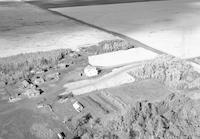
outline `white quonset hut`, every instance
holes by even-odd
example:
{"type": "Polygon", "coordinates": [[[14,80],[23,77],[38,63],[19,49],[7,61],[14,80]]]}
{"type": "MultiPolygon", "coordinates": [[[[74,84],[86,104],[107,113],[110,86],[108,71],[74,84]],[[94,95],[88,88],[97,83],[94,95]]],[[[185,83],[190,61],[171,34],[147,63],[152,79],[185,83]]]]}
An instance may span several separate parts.
{"type": "Polygon", "coordinates": [[[154,58],[158,56],[158,54],[143,48],[132,48],[132,49],[116,51],[117,52],[112,52],[98,55],[90,56],[88,58],[89,64],[93,66],[100,67],[104,68],[115,67],[121,66],[129,64],[136,62],[137,62],[154,59],[154,58]]]}

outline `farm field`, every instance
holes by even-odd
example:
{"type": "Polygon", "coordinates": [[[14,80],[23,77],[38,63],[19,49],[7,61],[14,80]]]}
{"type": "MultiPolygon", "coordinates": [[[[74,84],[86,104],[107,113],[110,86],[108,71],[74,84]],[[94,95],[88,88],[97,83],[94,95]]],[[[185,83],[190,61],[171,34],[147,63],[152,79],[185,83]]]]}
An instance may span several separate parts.
{"type": "Polygon", "coordinates": [[[105,40],[109,40],[115,38],[114,36],[87,26],[78,23],[69,19],[52,13],[46,10],[41,9],[35,6],[26,3],[18,2],[8,3],[2,2],[0,5],[0,57],[4,57],[18,54],[23,53],[42,51],[46,51],[63,48],[69,48],[76,49],[79,47],[84,47],[96,44],[101,41],[105,40]]]}
{"type": "Polygon", "coordinates": [[[151,47],[166,53],[183,58],[188,58],[195,57],[200,55],[198,46],[199,42],[200,26],[199,27],[200,19],[200,12],[199,7],[200,4],[198,0],[172,0],[168,1],[155,1],[134,3],[118,4],[91,6],[76,7],[56,8],[52,8],[51,10],[61,13],[105,29],[122,34],[137,40],[151,47]]]}
{"type": "MultiPolygon", "coordinates": [[[[155,81],[151,80],[145,80],[147,81],[142,81],[134,83],[130,83],[125,85],[123,85],[116,87],[111,88],[89,93],[88,94],[84,94],[83,97],[87,96],[89,100],[94,99],[93,102],[96,98],[96,103],[99,103],[99,106],[102,106],[103,112],[104,112],[105,114],[107,109],[108,113],[113,113],[117,111],[120,112],[120,111],[124,111],[127,107],[129,105],[133,105],[138,101],[147,99],[146,100],[156,101],[164,98],[172,92],[159,83],[155,81]],[[107,108],[106,110],[106,106],[111,108],[107,108]],[[103,109],[104,107],[103,106],[105,106],[105,110],[103,109]],[[105,104],[108,103],[109,103],[109,105],[105,104]]],[[[83,99],[81,95],[80,97],[80,101],[83,99]]],[[[92,108],[95,110],[98,108],[92,108]]]]}
{"type": "Polygon", "coordinates": [[[196,0],[80,0],[40,0],[36,1],[28,0],[16,0],[19,2],[8,2],[0,0],[0,139],[196,139],[200,138],[200,53],[198,48],[200,33],[200,2],[196,0]]]}
{"type": "Polygon", "coordinates": [[[113,116],[125,111],[128,107],[130,105],[134,105],[137,101],[144,100],[157,101],[164,98],[170,94],[171,93],[173,93],[165,87],[163,85],[156,81],[150,80],[144,80],[146,81],[142,81],[134,83],[130,83],[128,84],[101,90],[83,94],[75,96],[76,99],[85,107],[83,111],[79,115],[72,106],[72,104],[70,101],[66,103],[62,104],[57,103],[55,102],[53,106],[55,110],[62,120],[63,119],[67,119],[71,118],[75,121],[79,118],[85,114],[89,113],[93,116],[94,120],[95,118],[99,118],[103,120],[108,120],[113,116]]]}

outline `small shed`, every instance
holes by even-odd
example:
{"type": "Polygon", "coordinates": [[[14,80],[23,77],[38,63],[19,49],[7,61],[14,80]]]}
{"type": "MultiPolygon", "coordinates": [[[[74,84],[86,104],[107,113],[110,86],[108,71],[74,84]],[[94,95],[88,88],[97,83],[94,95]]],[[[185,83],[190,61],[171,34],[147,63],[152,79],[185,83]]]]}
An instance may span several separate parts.
{"type": "Polygon", "coordinates": [[[31,74],[35,74],[36,72],[33,68],[30,72],[31,74]]]}
{"type": "Polygon", "coordinates": [[[81,112],[84,108],[84,106],[79,102],[77,101],[74,103],[73,104],[74,109],[78,112],[81,112]]]}
{"type": "Polygon", "coordinates": [[[64,132],[59,132],[61,133],[57,133],[58,139],[64,139],[66,136],[64,132]]]}
{"type": "Polygon", "coordinates": [[[58,68],[63,69],[67,68],[69,65],[65,63],[59,63],[58,66],[58,68]]]}
{"type": "Polygon", "coordinates": [[[98,71],[96,67],[89,65],[84,68],[84,72],[87,77],[91,77],[96,76],[98,75],[98,71]]]}

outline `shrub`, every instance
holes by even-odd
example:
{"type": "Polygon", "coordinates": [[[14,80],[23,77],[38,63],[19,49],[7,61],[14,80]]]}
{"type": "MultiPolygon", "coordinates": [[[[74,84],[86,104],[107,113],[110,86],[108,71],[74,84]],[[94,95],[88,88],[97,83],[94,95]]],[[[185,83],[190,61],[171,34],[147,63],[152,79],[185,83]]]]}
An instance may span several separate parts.
{"type": "Polygon", "coordinates": [[[200,128],[195,128],[200,126],[199,115],[199,104],[196,103],[189,98],[183,95],[170,94],[168,97],[163,100],[156,102],[143,101],[139,101],[133,106],[125,113],[121,115],[116,119],[110,121],[111,124],[106,125],[106,127],[110,127],[109,134],[119,133],[124,134],[130,137],[135,139],[148,138],[176,138],[192,138],[199,137],[200,128]],[[120,118],[120,117],[124,117],[124,119],[120,118]]]}
{"type": "Polygon", "coordinates": [[[98,47],[100,47],[102,52],[98,52],[101,53],[110,52],[114,51],[123,50],[129,49],[135,47],[128,42],[124,40],[118,39],[115,40],[107,40],[103,41],[98,44],[98,47]]]}
{"type": "Polygon", "coordinates": [[[63,59],[72,51],[68,49],[61,49],[59,50],[55,50],[46,52],[42,52],[32,53],[22,54],[14,56],[3,58],[0,59],[0,82],[4,82],[6,84],[13,84],[17,82],[18,80],[31,78],[31,74],[30,71],[37,68],[42,69],[50,66],[55,65],[59,62],[58,61],[63,59]]]}
{"type": "Polygon", "coordinates": [[[195,80],[200,77],[199,73],[198,73],[192,69],[194,68],[187,62],[183,60],[171,56],[165,55],[163,55],[149,62],[145,63],[140,67],[138,69],[131,72],[129,73],[137,79],[156,79],[161,82],[165,84],[167,86],[176,89],[185,89],[189,87],[200,87],[200,85],[198,81],[195,80]]]}

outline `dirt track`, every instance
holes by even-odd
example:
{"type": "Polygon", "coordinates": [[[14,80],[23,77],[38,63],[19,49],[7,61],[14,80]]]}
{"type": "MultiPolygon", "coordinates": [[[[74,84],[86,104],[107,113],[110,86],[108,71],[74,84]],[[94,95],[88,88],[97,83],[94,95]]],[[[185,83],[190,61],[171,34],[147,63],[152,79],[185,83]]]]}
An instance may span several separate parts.
{"type": "Polygon", "coordinates": [[[118,69],[114,69],[112,72],[102,76],[103,77],[99,77],[92,79],[83,80],[75,82],[65,84],[64,87],[66,88],[66,92],[62,93],[62,95],[71,92],[75,95],[78,95],[102,89],[107,88],[118,86],[123,84],[130,83],[135,81],[136,80],[127,73],[127,72],[134,69],[134,68],[138,67],[138,64],[136,64],[125,66],[123,67],[118,69]]]}

